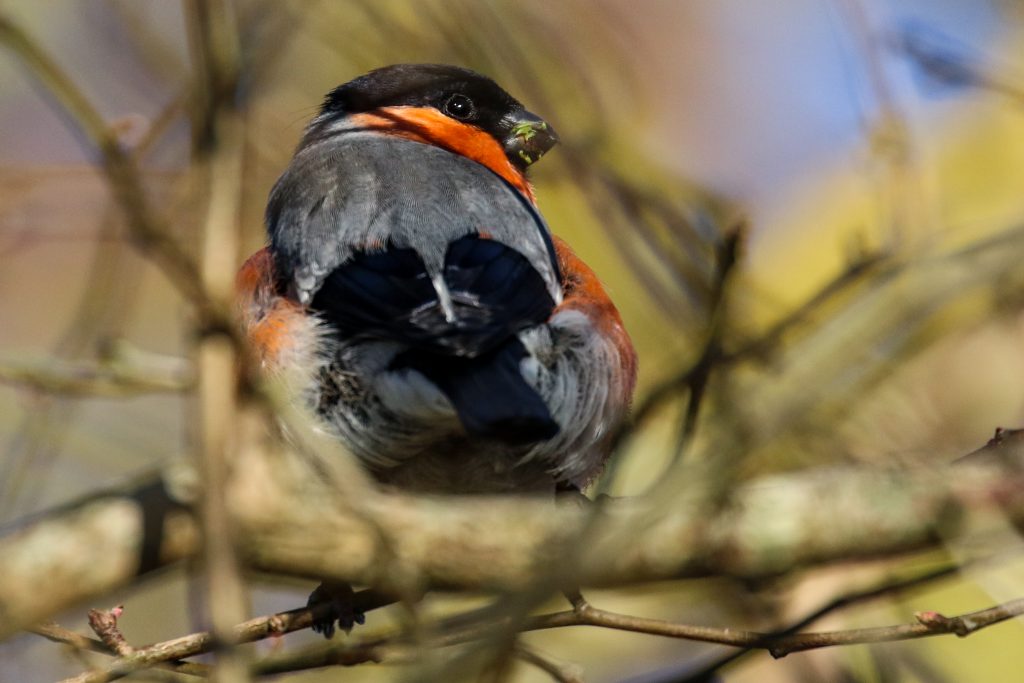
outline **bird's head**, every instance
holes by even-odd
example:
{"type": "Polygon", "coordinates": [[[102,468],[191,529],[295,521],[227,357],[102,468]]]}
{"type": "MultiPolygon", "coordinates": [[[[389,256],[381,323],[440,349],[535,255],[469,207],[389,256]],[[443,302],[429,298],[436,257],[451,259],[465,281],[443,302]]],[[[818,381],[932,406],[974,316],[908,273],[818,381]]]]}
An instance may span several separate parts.
{"type": "Polygon", "coordinates": [[[530,111],[489,78],[465,68],[434,64],[400,64],[377,69],[336,88],[327,95],[318,117],[311,124],[305,140],[318,140],[343,130],[370,129],[435,145],[478,161],[530,194],[524,176],[526,169],[538,160],[558,142],[558,137],[551,125],[530,111]]]}

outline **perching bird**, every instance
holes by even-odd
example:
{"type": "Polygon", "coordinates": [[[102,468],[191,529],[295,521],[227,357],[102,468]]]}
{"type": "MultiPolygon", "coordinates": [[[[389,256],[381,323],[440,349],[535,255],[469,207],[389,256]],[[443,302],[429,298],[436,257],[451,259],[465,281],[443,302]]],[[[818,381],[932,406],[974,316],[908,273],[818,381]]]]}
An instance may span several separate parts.
{"type": "Polygon", "coordinates": [[[240,312],[250,340],[268,369],[297,378],[301,391],[326,428],[343,442],[380,482],[407,490],[460,493],[517,492],[541,493],[580,488],[599,473],[609,453],[610,438],[628,410],[636,378],[637,357],[619,314],[596,276],[563,241],[553,237],[536,206],[526,170],[558,141],[553,129],[485,76],[454,66],[408,64],[377,69],[330,92],[271,194],[265,215],[271,244],[247,260],[239,275],[240,312]]]}

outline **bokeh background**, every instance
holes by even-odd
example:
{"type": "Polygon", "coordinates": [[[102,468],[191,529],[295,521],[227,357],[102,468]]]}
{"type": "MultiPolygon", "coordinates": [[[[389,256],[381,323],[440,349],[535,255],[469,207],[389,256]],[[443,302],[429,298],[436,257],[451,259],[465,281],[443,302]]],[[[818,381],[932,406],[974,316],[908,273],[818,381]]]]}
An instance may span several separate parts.
{"type": "MultiPolygon", "coordinates": [[[[233,3],[244,63],[237,99],[245,120],[242,220],[246,254],[262,246],[264,199],[325,92],[373,67],[405,61],[461,63],[490,75],[554,125],[566,142],[533,171],[540,204],[554,231],[569,240],[609,285],[642,358],[640,396],[692,363],[710,329],[715,243],[742,221],[747,227],[729,290],[729,333],[743,339],[768,329],[864,253],[882,253],[898,262],[948,252],[1024,224],[1024,4],[1014,0],[719,0],[707,1],[239,0],[233,3]]],[[[189,452],[189,397],[175,392],[114,398],[70,397],[35,388],[18,373],[128,362],[177,373],[190,345],[188,309],[165,278],[132,250],[94,156],[13,54],[1,52],[0,71],[0,524],[7,524],[189,452]]],[[[996,427],[1024,422],[1024,322],[1020,281],[985,285],[957,299],[945,296],[903,346],[867,380],[829,383],[821,418],[744,459],[742,476],[836,462],[945,462],[982,444],[996,427]]],[[[56,59],[140,158],[151,194],[184,243],[196,245],[198,226],[190,107],[196,96],[187,3],[158,0],[14,0],[0,6],[56,59]]],[[[793,655],[779,662],[758,654],[723,672],[725,681],[1013,681],[1024,664],[1019,623],[1009,623],[962,640],[948,638],[793,655]]],[[[891,564],[824,569],[764,590],[723,580],[593,593],[592,603],[632,614],[738,627],[770,627],[852,584],[893,569],[891,564]]],[[[676,680],[721,652],[710,646],[596,629],[578,629],[527,636],[539,649],[582,664],[590,681],[676,680]]],[[[916,608],[956,614],[1020,595],[1024,569],[1010,560],[900,598],[843,613],[824,624],[835,629],[905,621],[916,608]]],[[[204,626],[188,571],[180,568],[110,599],[126,603],[123,632],[136,645],[170,638],[204,626]]],[[[670,457],[679,414],[663,409],[622,456],[612,490],[638,493],[657,480],[670,457]]],[[[74,674],[81,665],[53,644],[27,635],[0,645],[0,681],[48,681],[74,674]]],[[[254,614],[302,604],[310,587],[255,577],[254,614]]],[[[293,675],[288,681],[402,680],[401,668],[375,666],[293,675]]],[[[61,618],[61,624],[82,628],[84,608],[61,618]]],[[[542,673],[520,666],[514,680],[544,680],[542,673]]],[[[921,295],[909,289],[902,303],[914,308],[921,295]]],[[[765,383],[778,369],[751,370],[765,383]]],[[[932,555],[907,561],[922,566],[938,559],[932,555]]]]}

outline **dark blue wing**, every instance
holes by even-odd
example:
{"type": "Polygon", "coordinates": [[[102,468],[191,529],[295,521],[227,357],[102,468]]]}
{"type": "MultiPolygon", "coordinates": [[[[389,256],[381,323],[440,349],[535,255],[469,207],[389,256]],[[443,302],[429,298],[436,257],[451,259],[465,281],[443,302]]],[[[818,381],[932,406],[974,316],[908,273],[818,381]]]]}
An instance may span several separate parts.
{"type": "Polygon", "coordinates": [[[319,313],[342,337],[371,336],[396,339],[423,333],[411,323],[414,312],[428,306],[437,297],[423,263],[414,250],[406,248],[390,248],[380,252],[358,252],[347,262],[330,273],[312,300],[310,309],[319,313]]]}
{"type": "Polygon", "coordinates": [[[420,372],[436,385],[450,400],[467,432],[474,435],[514,444],[534,443],[552,438],[559,432],[559,426],[552,417],[547,405],[538,393],[526,383],[520,369],[520,363],[527,353],[519,338],[512,336],[494,349],[474,358],[461,358],[414,350],[400,355],[395,361],[395,367],[409,367],[420,372]]]}
{"type": "Polygon", "coordinates": [[[523,329],[543,322],[549,318],[555,304],[542,277],[521,253],[501,243],[470,234],[449,244],[441,276],[450,295],[450,301],[443,301],[434,287],[422,261],[413,249],[391,247],[379,252],[361,252],[329,274],[310,304],[343,338],[366,337],[393,340],[421,350],[444,355],[475,357],[490,351],[523,329]]]}

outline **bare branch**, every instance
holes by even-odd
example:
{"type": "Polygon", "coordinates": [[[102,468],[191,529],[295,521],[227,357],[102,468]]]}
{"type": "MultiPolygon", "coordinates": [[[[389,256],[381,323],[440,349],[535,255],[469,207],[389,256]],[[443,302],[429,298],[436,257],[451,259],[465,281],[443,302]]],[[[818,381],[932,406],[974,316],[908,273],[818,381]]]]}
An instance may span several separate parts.
{"type": "Polygon", "coordinates": [[[62,627],[51,621],[37,626],[31,629],[32,632],[54,642],[69,645],[79,650],[86,650],[106,654],[112,654],[107,646],[101,641],[80,634],[74,631],[62,627]]]}
{"type": "MultiPolygon", "coordinates": [[[[858,284],[862,283],[866,275],[874,272],[886,260],[882,254],[868,254],[855,261],[824,285],[804,303],[796,307],[762,334],[734,349],[718,349],[714,362],[720,365],[731,365],[745,360],[763,358],[776,348],[785,335],[806,322],[813,315],[858,284]]],[[[616,434],[616,443],[620,442],[639,425],[646,421],[665,402],[691,386],[704,371],[710,359],[709,349],[705,348],[691,366],[656,385],[633,411],[631,424],[616,434]]]]}
{"type": "MultiPolygon", "coordinates": [[[[912,577],[886,580],[874,586],[854,591],[835,597],[784,628],[772,633],[772,638],[795,634],[833,612],[883,597],[896,595],[913,588],[956,575],[962,568],[955,565],[946,565],[912,577]]],[[[753,652],[755,648],[744,648],[723,656],[703,666],[700,670],[687,674],[684,683],[700,683],[705,680],[714,672],[753,652]]]]}
{"type": "Polygon", "coordinates": [[[135,159],[122,148],[115,130],[110,126],[77,85],[33,39],[5,15],[0,14],[0,43],[19,57],[32,75],[54,98],[71,125],[102,158],[102,167],[116,199],[126,217],[130,233],[139,250],[159,266],[181,293],[196,306],[204,320],[227,326],[228,310],[214,304],[204,290],[197,266],[186,250],[173,236],[169,227],[149,203],[135,159]]]}
{"type": "MultiPolygon", "coordinates": [[[[115,655],[102,641],[87,637],[53,623],[46,623],[32,629],[32,632],[57,643],[67,644],[81,651],[89,651],[109,655],[115,655]]],[[[171,660],[155,664],[156,667],[177,673],[202,677],[209,677],[210,667],[202,663],[174,661],[171,660]]]]}
{"type": "Polygon", "coordinates": [[[146,393],[169,392],[185,392],[192,388],[193,382],[186,374],[161,372],[155,369],[127,367],[119,363],[82,363],[54,359],[41,363],[29,363],[9,361],[0,363],[0,382],[21,385],[39,391],[70,396],[128,397],[146,393]]]}
{"type": "MultiPolygon", "coordinates": [[[[249,597],[238,553],[235,524],[223,494],[228,488],[239,449],[256,445],[247,442],[238,392],[241,359],[229,327],[218,325],[204,329],[196,350],[198,426],[196,450],[203,483],[201,502],[203,580],[212,632],[221,646],[216,665],[216,679],[221,683],[247,683],[250,679],[245,652],[235,647],[235,626],[249,614],[249,597]]],[[[241,72],[240,49],[232,4],[219,0],[186,3],[187,24],[196,72],[192,123],[193,149],[199,173],[207,185],[205,218],[200,235],[199,273],[203,289],[220,310],[230,310],[234,292],[234,271],[238,261],[242,188],[244,133],[237,95],[241,72]]]]}
{"type": "Polygon", "coordinates": [[[557,683],[584,683],[583,671],[578,665],[559,663],[529,647],[519,643],[514,650],[515,656],[546,673],[557,683]]]}
{"type": "MultiPolygon", "coordinates": [[[[966,510],[996,509],[1012,520],[1024,520],[1024,503],[1019,478],[998,464],[982,463],[908,471],[841,468],[768,477],[738,489],[734,504],[715,516],[689,505],[685,494],[653,518],[645,500],[614,500],[604,506],[588,547],[579,550],[579,585],[623,585],[653,580],[714,575],[774,576],[799,568],[833,561],[896,555],[931,547],[956,535],[966,510]],[[777,519],[802,520],[801,524],[776,524],[777,519]],[[629,537],[626,547],[614,541],[629,537]]],[[[237,481],[238,491],[228,492],[246,559],[251,567],[283,574],[344,580],[382,586],[414,579],[420,586],[517,591],[534,586],[540,568],[574,550],[577,535],[587,524],[591,513],[569,505],[555,509],[548,503],[511,497],[439,499],[378,493],[357,514],[342,506],[313,480],[302,485],[303,505],[296,505],[285,473],[242,463],[237,481]],[[385,549],[379,541],[381,533],[390,541],[385,549]]],[[[182,487],[161,482],[99,497],[37,521],[0,540],[0,612],[4,612],[0,636],[20,630],[80,600],[105,593],[144,571],[196,553],[197,532],[193,515],[170,491],[182,487]],[[53,539],[81,539],[75,545],[53,539]]],[[[1024,435],[1008,431],[989,451],[1019,453],[1024,435]]]]}
{"type": "Polygon", "coordinates": [[[118,617],[123,613],[123,605],[107,610],[91,609],[88,614],[90,626],[99,637],[109,650],[120,656],[126,656],[132,654],[134,650],[127,642],[117,625],[118,617]]]}
{"type": "MultiPolygon", "coordinates": [[[[220,644],[212,632],[200,632],[141,648],[127,650],[101,670],[86,673],[71,680],[75,683],[106,683],[165,662],[172,662],[212,651],[220,644]]],[[[236,643],[246,643],[281,635],[310,627],[315,619],[323,617],[329,608],[326,604],[310,608],[303,608],[252,619],[234,627],[232,637],[236,643]]],[[[356,595],[356,607],[366,611],[379,607],[379,596],[369,591],[364,591],[356,595]]],[[[108,630],[109,615],[99,627],[108,630]]],[[[104,616],[98,609],[90,613],[91,621],[94,613],[104,616]]],[[[116,617],[113,624],[116,629],[116,617]]]]}
{"type": "Polygon", "coordinates": [[[935,611],[922,612],[915,614],[918,623],[843,631],[797,634],[786,637],[774,643],[768,648],[772,655],[778,658],[790,653],[831,646],[864,643],[888,642],[918,638],[935,635],[952,634],[963,637],[987,627],[1024,614],[1024,597],[985,609],[949,618],[935,611]]]}
{"type": "Polygon", "coordinates": [[[794,652],[833,646],[900,641],[938,635],[953,634],[964,637],[984,628],[1024,614],[1024,598],[982,610],[949,618],[933,611],[916,613],[916,623],[880,627],[839,631],[799,633],[783,636],[723,627],[700,626],[632,616],[610,612],[585,605],[573,610],[538,616],[528,621],[525,631],[586,625],[739,647],[767,649],[776,659],[794,652]]]}
{"type": "Polygon", "coordinates": [[[136,576],[195,554],[199,534],[191,512],[184,502],[186,485],[172,474],[139,484],[130,485],[122,491],[96,495],[56,512],[25,523],[18,528],[8,529],[0,541],[0,574],[5,578],[0,584],[0,638],[47,618],[67,607],[87,598],[102,595],[129,582],[136,576]],[[180,498],[170,494],[171,489],[178,489],[180,498]]]}
{"type": "MultiPolygon", "coordinates": [[[[768,651],[776,658],[795,652],[818,648],[856,644],[889,642],[955,633],[961,637],[1024,613],[1024,598],[990,608],[954,617],[947,617],[935,612],[916,613],[917,623],[844,631],[797,633],[783,635],[721,627],[701,626],[625,615],[599,609],[582,602],[572,610],[532,617],[517,627],[521,632],[577,626],[590,626],[768,651]]],[[[320,646],[266,659],[255,665],[259,673],[279,673],[327,666],[386,661],[393,663],[409,662],[412,653],[408,647],[409,635],[401,633],[388,637],[320,646]]],[[[433,647],[448,647],[477,641],[487,637],[487,631],[477,622],[457,618],[450,623],[460,622],[453,630],[445,631],[429,644],[433,647]]],[[[577,667],[558,665],[531,652],[518,649],[515,654],[545,670],[560,682],[582,680],[577,667]]]]}

